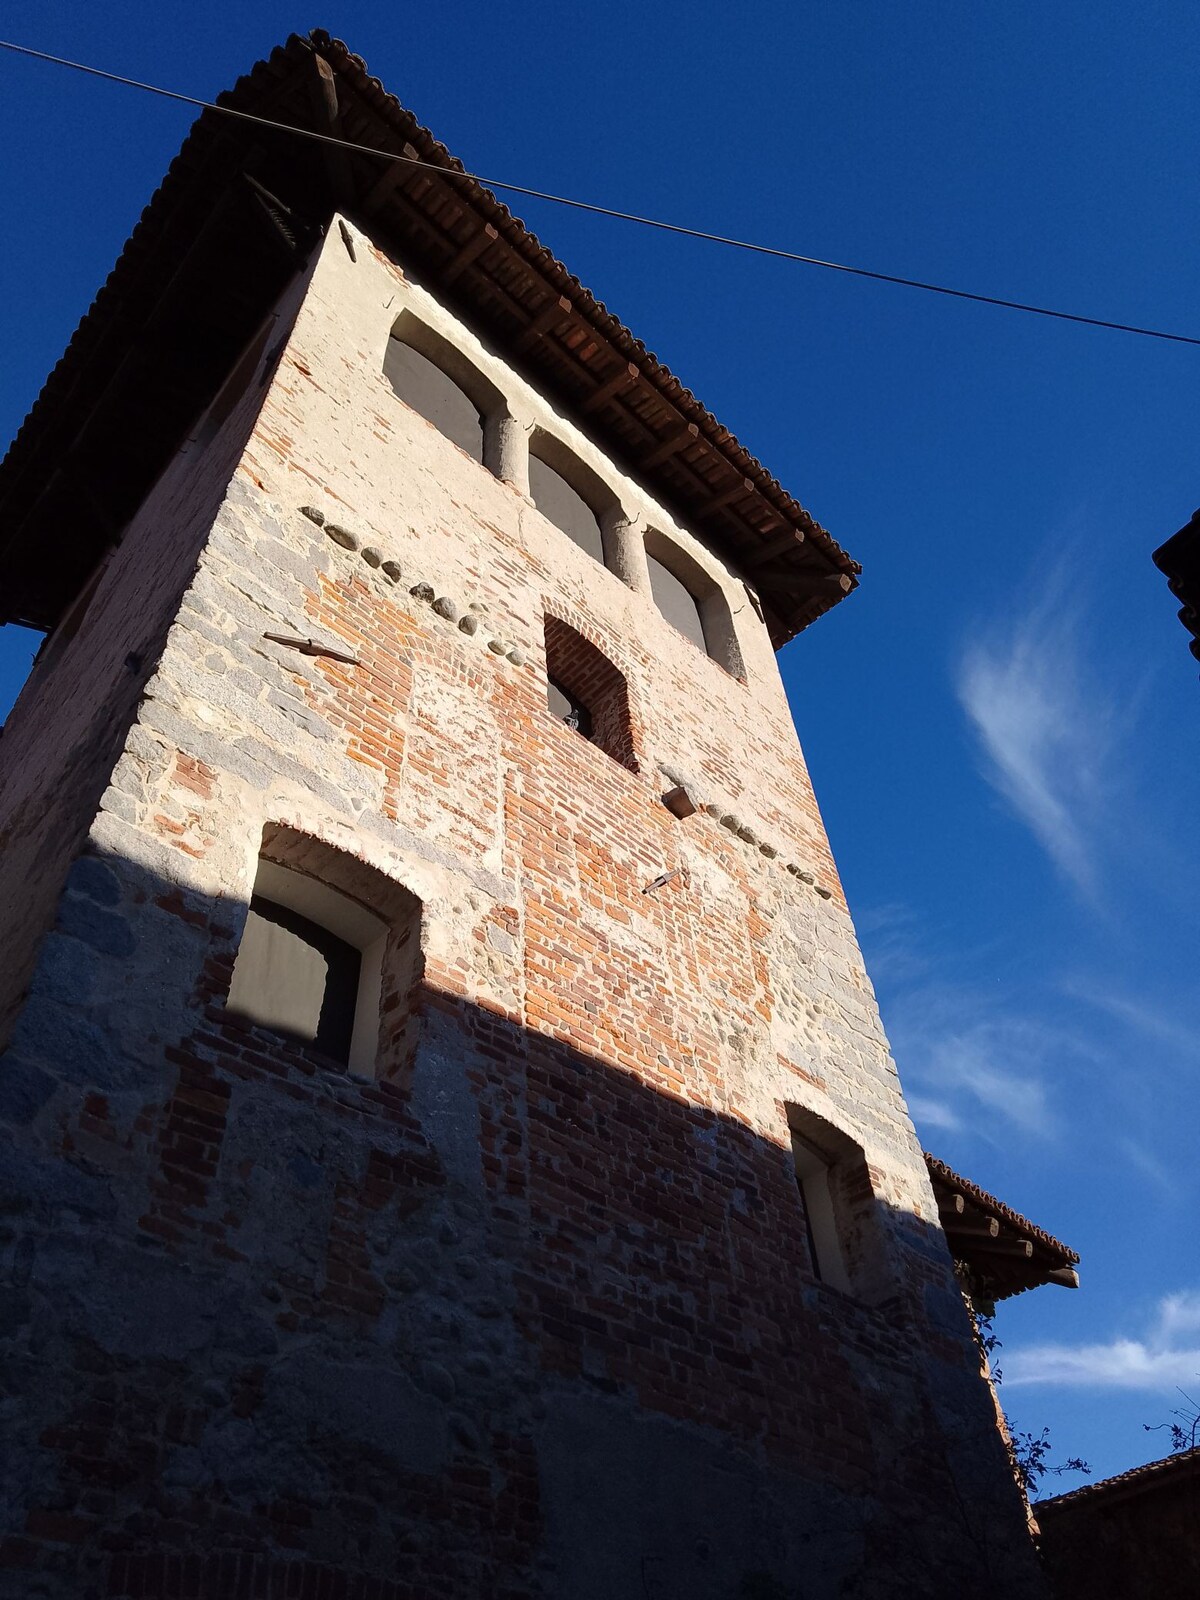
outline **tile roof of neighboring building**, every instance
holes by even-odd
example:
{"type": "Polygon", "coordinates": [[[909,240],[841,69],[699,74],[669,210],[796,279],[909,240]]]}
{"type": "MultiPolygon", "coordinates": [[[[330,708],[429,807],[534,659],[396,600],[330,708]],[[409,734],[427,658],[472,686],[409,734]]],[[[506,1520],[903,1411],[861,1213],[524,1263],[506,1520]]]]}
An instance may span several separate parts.
{"type": "Polygon", "coordinates": [[[1037,1501],[1036,1514],[1040,1522],[1049,1514],[1052,1518],[1060,1509],[1071,1509],[1082,1503],[1118,1499],[1175,1485],[1200,1470],[1200,1446],[1143,1465],[1105,1479],[1090,1483],[1058,1496],[1037,1501]]]}
{"type": "Polygon", "coordinates": [[[423,280],[697,534],[733,564],[759,593],[777,647],[808,625],[854,587],[860,567],[682,383],[390,94],[345,45],[319,29],[306,38],[292,37],[219,98],[223,105],[431,164],[437,171],[339,149],[207,112],[201,115],[0,466],[0,619],[52,626],[196,419],[282,287],[300,267],[333,210],[344,211],[423,280]]]}
{"type": "Polygon", "coordinates": [[[925,1160],[939,1208],[939,1216],[953,1257],[968,1270],[979,1296],[998,1300],[1051,1281],[1072,1288],[1079,1282],[1074,1269],[1080,1258],[1075,1251],[926,1151],[925,1160]]]}

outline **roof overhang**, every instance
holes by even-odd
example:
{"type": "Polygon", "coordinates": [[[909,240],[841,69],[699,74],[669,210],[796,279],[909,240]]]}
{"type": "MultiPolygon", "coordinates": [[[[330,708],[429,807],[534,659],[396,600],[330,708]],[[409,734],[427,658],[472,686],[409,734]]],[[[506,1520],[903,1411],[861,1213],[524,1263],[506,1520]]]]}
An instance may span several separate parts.
{"type": "Polygon", "coordinates": [[[939,1218],[953,1257],[975,1298],[996,1301],[1047,1283],[1078,1288],[1078,1254],[996,1198],[926,1152],[925,1159],[938,1207],[939,1218]]]}
{"type": "Polygon", "coordinates": [[[852,590],[860,567],[678,379],[398,102],[342,43],[321,31],[291,38],[218,99],[224,106],[366,147],[352,151],[207,111],[199,119],[0,467],[0,618],[45,628],[53,625],[169,459],[335,211],[342,211],[417,275],[486,341],[585,428],[612,457],[729,564],[755,590],[777,648],[852,590]]]}

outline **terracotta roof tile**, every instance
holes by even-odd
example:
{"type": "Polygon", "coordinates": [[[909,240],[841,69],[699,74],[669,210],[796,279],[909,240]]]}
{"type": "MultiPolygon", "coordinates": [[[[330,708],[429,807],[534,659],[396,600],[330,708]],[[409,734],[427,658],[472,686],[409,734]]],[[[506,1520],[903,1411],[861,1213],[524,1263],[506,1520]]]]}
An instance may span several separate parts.
{"type": "Polygon", "coordinates": [[[945,1163],[925,1151],[924,1158],[936,1188],[939,1180],[945,1186],[961,1194],[979,1209],[1006,1222],[1023,1235],[1042,1244],[1049,1250],[1062,1257],[1064,1264],[1078,1264],[1080,1256],[1056,1238],[1004,1203],[955,1171],[945,1163]]]}
{"type": "Polygon", "coordinates": [[[1185,1478],[1200,1468],[1200,1446],[1143,1465],[1099,1481],[1086,1484],[1061,1495],[1038,1501],[1035,1510],[1040,1521],[1048,1511],[1052,1515],[1059,1509],[1092,1500],[1122,1497],[1126,1494],[1153,1489],[1179,1478],[1185,1478]]]}

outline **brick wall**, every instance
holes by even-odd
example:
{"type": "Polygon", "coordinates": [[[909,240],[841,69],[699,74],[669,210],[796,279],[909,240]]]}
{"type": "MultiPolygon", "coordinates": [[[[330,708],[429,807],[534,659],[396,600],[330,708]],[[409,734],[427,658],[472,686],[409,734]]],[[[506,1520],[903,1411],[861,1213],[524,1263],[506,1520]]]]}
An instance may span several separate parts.
{"type": "MultiPolygon", "coordinates": [[[[64,850],[65,889],[0,1072],[20,1072],[43,1091],[8,1108],[19,1133],[3,1236],[15,1357],[0,1594],[655,1597],[1038,1594],[1029,1544],[932,1201],[765,632],[731,575],[395,266],[361,243],[353,261],[331,229],[253,432],[197,549],[198,501],[149,508],[137,537],[180,545],[179,566],[160,570],[175,616],[80,838],[64,850]],[[241,1023],[223,1010],[264,828],[311,835],[420,902],[422,951],[412,1021],[367,1080],[241,1023]],[[551,430],[619,495],[628,522],[676,539],[728,594],[746,679],[739,682],[672,629],[637,585],[605,570],[548,524],[522,492],[462,453],[395,397],[381,372],[389,330],[403,308],[458,344],[508,401],[518,428],[551,430]],[[789,1104],[831,1121],[863,1151],[861,1293],[846,1296],[814,1279],[790,1153],[789,1104]],[[619,762],[550,716],[544,687],[547,614],[604,652],[626,683],[631,759],[619,762]],[[704,804],[681,822],[659,798],[681,780],[704,804]],[[267,632],[330,644],[353,663],[295,652],[267,632]]],[[[19,715],[36,740],[54,741],[48,702],[35,677],[19,715]]],[[[133,592],[132,566],[96,611],[96,635],[133,592]]]]}

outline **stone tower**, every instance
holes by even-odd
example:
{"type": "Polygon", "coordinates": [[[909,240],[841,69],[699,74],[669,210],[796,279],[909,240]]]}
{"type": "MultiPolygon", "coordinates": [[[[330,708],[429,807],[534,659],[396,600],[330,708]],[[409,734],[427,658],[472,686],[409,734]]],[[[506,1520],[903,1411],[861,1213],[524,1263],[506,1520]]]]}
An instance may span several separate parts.
{"type": "Polygon", "coordinates": [[[554,1600],[1037,1595],[1038,1576],[932,1198],[785,701],[773,652],[852,588],[857,567],[693,397],[327,34],[292,40],[237,85],[227,103],[410,159],[396,163],[207,114],[199,121],[0,469],[4,616],[48,629],[47,643],[0,743],[0,911],[6,1371],[0,1593],[9,1596],[543,1597],[554,1600]]]}

